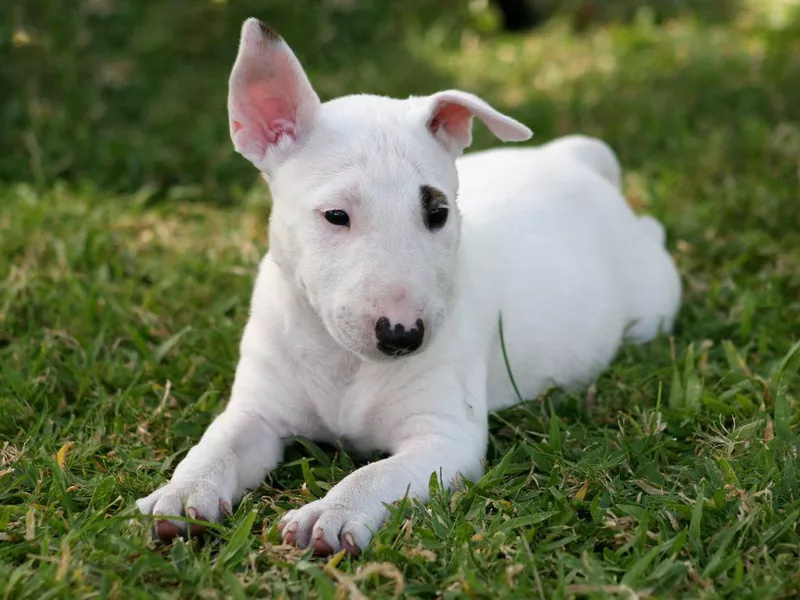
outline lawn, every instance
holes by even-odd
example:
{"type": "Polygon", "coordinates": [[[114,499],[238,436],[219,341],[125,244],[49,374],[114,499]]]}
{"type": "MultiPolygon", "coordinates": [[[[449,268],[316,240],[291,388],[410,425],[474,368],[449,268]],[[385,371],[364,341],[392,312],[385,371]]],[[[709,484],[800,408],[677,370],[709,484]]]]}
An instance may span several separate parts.
{"type": "MultiPolygon", "coordinates": [[[[0,599],[101,598],[390,597],[559,598],[800,598],[800,57],[800,7],[790,0],[616,1],[566,1],[540,31],[514,37],[497,31],[497,19],[482,1],[362,0],[179,1],[85,0],[66,10],[55,0],[12,0],[0,10],[0,365],[0,599]],[[226,401],[257,262],[267,247],[268,191],[244,159],[233,154],[227,131],[224,95],[241,22],[254,15],[274,25],[293,46],[323,99],[356,91],[408,96],[456,86],[480,94],[533,128],[536,144],[573,131],[600,136],[616,148],[625,169],[625,191],[632,205],[663,220],[685,284],[684,304],[674,336],[624,351],[590,393],[570,397],[558,391],[493,417],[486,476],[453,494],[434,488],[430,505],[403,502],[361,557],[320,560],[280,544],[275,525],[284,511],[323,494],[359,461],[338,450],[297,439],[282,466],[208,537],[158,547],[132,503],[161,484],[226,401]]],[[[476,129],[476,148],[492,144],[486,131],[476,129]]]]}

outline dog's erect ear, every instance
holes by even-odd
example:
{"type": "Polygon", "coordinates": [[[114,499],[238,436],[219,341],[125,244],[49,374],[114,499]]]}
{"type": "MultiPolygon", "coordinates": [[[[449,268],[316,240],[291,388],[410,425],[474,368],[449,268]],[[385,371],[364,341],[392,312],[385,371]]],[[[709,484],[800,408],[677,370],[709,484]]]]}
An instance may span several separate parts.
{"type": "Polygon", "coordinates": [[[503,141],[516,142],[531,139],[532,133],[528,127],[508,116],[501,113],[480,98],[472,94],[456,90],[449,90],[437,93],[429,97],[430,106],[427,126],[430,131],[453,155],[458,156],[472,142],[472,121],[474,116],[483,122],[496,137],[503,141]]]}
{"type": "Polygon", "coordinates": [[[250,18],[243,24],[237,57],[230,76],[228,102],[230,132],[235,149],[260,169],[267,170],[299,139],[308,133],[313,124],[320,102],[296,56],[278,33],[255,18],[250,18]]]}

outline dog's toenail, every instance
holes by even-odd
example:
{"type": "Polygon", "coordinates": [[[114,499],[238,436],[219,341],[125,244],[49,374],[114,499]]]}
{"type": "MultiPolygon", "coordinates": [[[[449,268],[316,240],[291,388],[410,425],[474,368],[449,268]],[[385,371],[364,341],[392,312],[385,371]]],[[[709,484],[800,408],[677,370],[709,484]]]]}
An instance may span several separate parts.
{"type": "Polygon", "coordinates": [[[313,547],[314,555],[319,556],[325,556],[329,555],[333,553],[333,549],[321,536],[317,537],[315,536],[312,541],[311,546],[313,547]]]}
{"type": "Polygon", "coordinates": [[[348,554],[353,555],[358,555],[360,552],[360,548],[356,544],[354,538],[352,534],[348,532],[344,534],[341,538],[342,547],[348,554]]]}
{"type": "Polygon", "coordinates": [[[296,536],[298,529],[297,523],[290,523],[282,532],[282,537],[284,542],[288,544],[294,544],[296,541],[296,536]]]}
{"type": "Polygon", "coordinates": [[[180,528],[175,524],[167,520],[162,520],[157,522],[154,528],[154,533],[159,540],[163,542],[168,542],[181,534],[180,528]]]}
{"type": "Polygon", "coordinates": [[[193,520],[197,520],[198,516],[198,513],[196,509],[190,506],[187,510],[187,514],[189,518],[193,520]]]}

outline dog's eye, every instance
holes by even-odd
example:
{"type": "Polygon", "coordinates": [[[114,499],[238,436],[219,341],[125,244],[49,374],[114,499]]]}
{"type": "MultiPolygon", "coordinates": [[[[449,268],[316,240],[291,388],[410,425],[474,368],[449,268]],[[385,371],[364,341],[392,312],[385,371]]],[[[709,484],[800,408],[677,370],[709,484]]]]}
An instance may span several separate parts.
{"type": "Polygon", "coordinates": [[[447,220],[449,211],[447,204],[447,197],[440,191],[432,186],[424,185],[420,187],[420,198],[422,207],[424,222],[427,228],[432,231],[438,230],[444,226],[447,220]]]}
{"type": "Polygon", "coordinates": [[[425,223],[427,228],[431,230],[437,230],[444,226],[448,217],[449,209],[445,206],[433,206],[425,213],[425,223]]]}
{"type": "Polygon", "coordinates": [[[348,214],[344,211],[336,209],[337,210],[331,210],[325,211],[324,215],[327,221],[334,225],[341,226],[349,226],[350,220],[348,214]]]}

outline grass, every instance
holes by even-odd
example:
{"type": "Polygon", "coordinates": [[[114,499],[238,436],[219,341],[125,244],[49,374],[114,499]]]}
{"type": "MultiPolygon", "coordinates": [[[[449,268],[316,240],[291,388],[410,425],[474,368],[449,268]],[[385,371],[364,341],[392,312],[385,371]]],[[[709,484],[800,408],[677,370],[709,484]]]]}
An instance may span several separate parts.
{"type": "MultiPolygon", "coordinates": [[[[800,404],[800,12],[788,1],[646,3],[620,0],[598,15],[590,2],[568,2],[541,32],[513,38],[494,31],[495,17],[479,2],[159,2],[87,1],[66,13],[55,0],[5,4],[0,22],[0,139],[5,149],[0,166],[0,598],[474,597],[479,598],[791,598],[800,596],[800,471],[798,464],[800,404]],[[431,504],[402,503],[360,559],[326,562],[278,545],[276,519],[282,512],[323,493],[355,467],[351,456],[298,439],[279,468],[208,538],[155,547],[132,501],[160,485],[224,403],[232,377],[256,263],[266,248],[267,192],[228,141],[224,108],[225,85],[241,20],[252,13],[272,22],[294,45],[323,97],[359,91],[406,95],[455,86],[477,92],[533,127],[540,142],[575,130],[601,136],[617,149],[626,169],[625,189],[632,204],[663,219],[685,282],[685,304],[675,336],[639,349],[627,347],[589,395],[576,397],[558,393],[493,416],[486,476],[455,494],[434,489],[431,504]]],[[[480,129],[476,147],[492,143],[480,129]]]]}

